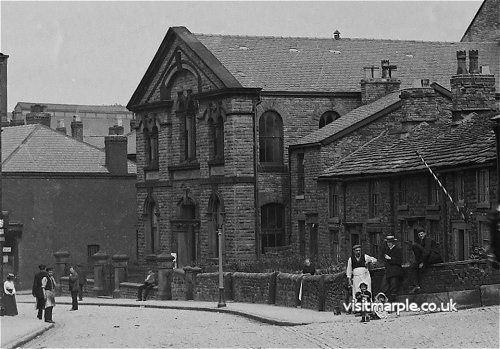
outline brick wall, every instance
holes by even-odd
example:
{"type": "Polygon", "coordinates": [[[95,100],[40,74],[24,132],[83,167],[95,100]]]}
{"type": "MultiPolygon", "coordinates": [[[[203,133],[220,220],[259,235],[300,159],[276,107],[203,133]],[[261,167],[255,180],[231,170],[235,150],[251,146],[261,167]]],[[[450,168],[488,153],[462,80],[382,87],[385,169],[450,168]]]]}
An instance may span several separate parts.
{"type": "Polygon", "coordinates": [[[281,306],[294,307],[298,305],[298,298],[300,286],[302,279],[302,275],[300,274],[278,273],[276,280],[276,295],[275,304],[281,306]]]}
{"type": "Polygon", "coordinates": [[[272,304],[275,303],[276,277],[277,273],[244,273],[236,272],[232,274],[233,284],[233,293],[234,301],[241,302],[272,304]]]}

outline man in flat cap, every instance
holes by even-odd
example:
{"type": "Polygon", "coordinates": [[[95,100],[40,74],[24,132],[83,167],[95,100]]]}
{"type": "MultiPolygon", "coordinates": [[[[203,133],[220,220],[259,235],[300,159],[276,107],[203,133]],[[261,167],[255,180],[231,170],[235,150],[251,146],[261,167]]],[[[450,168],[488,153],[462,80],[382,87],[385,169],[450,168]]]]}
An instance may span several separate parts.
{"type": "Polygon", "coordinates": [[[401,248],[396,246],[397,239],[391,233],[385,237],[387,247],[384,252],[385,270],[385,275],[387,286],[386,293],[390,302],[394,302],[398,291],[399,291],[401,280],[403,276],[402,261],[403,257],[401,248]]]}
{"type": "Polygon", "coordinates": [[[361,252],[361,245],[353,245],[353,252],[351,256],[348,260],[346,272],[349,284],[352,285],[352,295],[353,299],[356,299],[356,293],[360,291],[360,284],[364,282],[367,286],[367,290],[371,293],[371,278],[368,266],[371,263],[376,263],[377,259],[361,252]]]}
{"type": "Polygon", "coordinates": [[[36,308],[38,311],[37,318],[41,320],[45,306],[45,302],[44,291],[42,287],[42,279],[49,275],[46,271],[46,266],[42,264],[39,267],[39,272],[35,274],[33,284],[32,290],[32,294],[37,300],[36,308]]]}

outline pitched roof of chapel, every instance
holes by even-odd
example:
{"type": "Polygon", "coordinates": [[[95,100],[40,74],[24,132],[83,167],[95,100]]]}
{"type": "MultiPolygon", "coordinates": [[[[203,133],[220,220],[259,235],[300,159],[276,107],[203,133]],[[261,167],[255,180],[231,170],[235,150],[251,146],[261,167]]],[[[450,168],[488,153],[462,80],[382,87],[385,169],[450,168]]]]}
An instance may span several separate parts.
{"type": "Polygon", "coordinates": [[[342,116],[325,126],[305,136],[297,141],[294,145],[302,145],[311,144],[327,140],[343,131],[347,130],[350,128],[363,125],[363,122],[378,114],[382,115],[385,111],[393,109],[389,107],[395,106],[400,100],[399,96],[401,91],[396,91],[398,92],[391,93],[373,102],[359,107],[342,116]]]}
{"type": "Polygon", "coordinates": [[[418,154],[422,156],[431,168],[448,168],[458,166],[476,165],[496,160],[495,136],[492,130],[490,119],[495,113],[489,113],[478,115],[472,113],[458,125],[446,124],[434,125],[422,123],[406,134],[390,131],[384,131],[377,137],[324,171],[321,177],[338,177],[372,175],[392,174],[406,172],[425,170],[426,168],[418,154]]]}
{"type": "MultiPolygon", "coordinates": [[[[39,124],[19,126],[2,128],[2,142],[1,146],[2,156],[2,172],[60,173],[105,174],[109,172],[105,165],[105,152],[89,144],[82,142],[39,124]]],[[[128,161],[128,174],[136,174],[136,164],[128,161]]]]}
{"type": "Polygon", "coordinates": [[[260,88],[266,91],[356,92],[360,92],[360,81],[364,76],[363,66],[380,66],[381,60],[387,59],[397,67],[396,77],[402,80],[401,88],[411,87],[413,80],[427,78],[447,88],[450,86],[450,77],[457,72],[456,50],[479,49],[479,65],[489,65],[492,72],[499,79],[498,49],[495,42],[430,42],[422,41],[343,38],[336,40],[332,38],[252,36],[194,34],[195,39],[199,40],[240,83],[243,87],[260,88]]]}

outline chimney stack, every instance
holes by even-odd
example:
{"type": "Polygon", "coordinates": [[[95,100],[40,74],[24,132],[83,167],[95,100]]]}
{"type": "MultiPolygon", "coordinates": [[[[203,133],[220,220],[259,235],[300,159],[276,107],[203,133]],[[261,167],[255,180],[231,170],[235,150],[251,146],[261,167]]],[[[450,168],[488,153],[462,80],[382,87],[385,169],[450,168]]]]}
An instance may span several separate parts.
{"type": "Polygon", "coordinates": [[[0,123],[7,123],[7,67],[7,60],[10,56],[0,53],[0,123]]]}
{"type": "Polygon", "coordinates": [[[39,104],[35,104],[30,106],[30,113],[26,113],[26,123],[27,125],[32,124],[41,124],[47,127],[50,127],[51,115],[50,113],[46,112],[45,113],[46,106],[44,105],[39,104]]]}
{"type": "Polygon", "coordinates": [[[340,33],[337,29],[334,33],[334,38],[335,40],[339,40],[340,38],[340,33]]]}
{"type": "Polygon", "coordinates": [[[83,124],[79,116],[73,116],[73,120],[71,123],[71,133],[73,138],[75,138],[75,139],[83,142],[83,124]]]}
{"type": "Polygon", "coordinates": [[[110,127],[109,127],[108,131],[109,135],[123,135],[124,133],[124,128],[122,125],[122,120],[121,118],[117,118],[117,119],[114,126],[110,127]]]}
{"type": "Polygon", "coordinates": [[[457,70],[457,75],[463,74],[467,74],[466,61],[466,51],[457,51],[457,61],[458,65],[457,70]]]}
{"type": "Polygon", "coordinates": [[[470,70],[468,74],[465,68],[465,51],[458,51],[457,56],[459,69],[457,71],[457,75],[452,76],[450,81],[452,96],[452,116],[454,121],[462,120],[464,116],[473,112],[477,113],[496,110],[495,91],[495,79],[494,75],[488,74],[479,74],[478,50],[469,50],[470,70]]]}
{"type": "Polygon", "coordinates": [[[127,137],[122,135],[109,135],[105,137],[105,165],[112,176],[113,175],[128,175],[127,152],[127,137]]]}
{"type": "Polygon", "coordinates": [[[60,119],[59,121],[58,119],[58,124],[56,130],[57,131],[65,135],[66,135],[66,129],[64,121],[64,119],[60,119]]]}
{"type": "Polygon", "coordinates": [[[361,81],[361,91],[362,105],[370,103],[388,94],[399,90],[401,81],[393,77],[393,71],[398,68],[394,65],[390,65],[389,60],[382,60],[381,63],[382,77],[379,76],[379,67],[373,66],[364,67],[365,77],[361,81]]]}

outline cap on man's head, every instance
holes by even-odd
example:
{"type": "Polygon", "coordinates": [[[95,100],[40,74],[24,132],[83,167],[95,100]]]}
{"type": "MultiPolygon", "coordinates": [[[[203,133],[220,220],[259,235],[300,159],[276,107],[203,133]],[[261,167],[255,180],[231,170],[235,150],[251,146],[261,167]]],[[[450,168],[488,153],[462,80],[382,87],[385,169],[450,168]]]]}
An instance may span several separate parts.
{"type": "Polygon", "coordinates": [[[423,226],[417,226],[416,225],[415,230],[417,233],[424,232],[425,232],[425,230],[423,226]]]}
{"type": "Polygon", "coordinates": [[[14,274],[13,273],[9,273],[7,276],[8,279],[13,279],[14,278],[14,274]]]}
{"type": "Polygon", "coordinates": [[[354,245],[352,249],[355,250],[359,248],[360,249],[361,249],[361,245],[357,244],[358,245],[354,245]]]}
{"type": "Polygon", "coordinates": [[[359,287],[361,288],[362,286],[366,287],[369,286],[365,283],[364,282],[360,283],[359,287]]]}
{"type": "Polygon", "coordinates": [[[46,265],[42,264],[41,264],[38,266],[40,270],[42,270],[46,269],[46,265]]]}
{"type": "Polygon", "coordinates": [[[390,234],[392,235],[387,235],[384,240],[387,242],[396,242],[397,240],[394,235],[390,234]]]}

